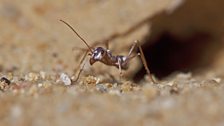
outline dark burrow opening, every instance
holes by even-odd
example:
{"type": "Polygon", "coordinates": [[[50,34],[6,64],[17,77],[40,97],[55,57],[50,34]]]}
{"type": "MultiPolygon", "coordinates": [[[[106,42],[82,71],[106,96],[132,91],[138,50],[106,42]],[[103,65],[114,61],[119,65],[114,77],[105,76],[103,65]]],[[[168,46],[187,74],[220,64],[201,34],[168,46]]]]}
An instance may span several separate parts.
{"type": "MultiPolygon", "coordinates": [[[[223,0],[216,0],[212,2],[209,0],[205,0],[204,2],[192,0],[187,0],[178,8],[172,13],[168,12],[163,12],[159,14],[148,20],[148,23],[150,27],[148,36],[147,34],[144,39],[143,37],[144,44],[142,45],[143,51],[146,57],[147,62],[151,71],[158,79],[162,79],[177,71],[180,72],[191,72],[194,74],[199,74],[205,70],[205,71],[211,67],[217,59],[219,52],[221,52],[224,46],[223,35],[224,37],[223,26],[224,18],[220,12],[223,12],[223,0]]],[[[133,80],[136,82],[142,79],[144,74],[146,73],[144,67],[143,67],[134,75],[133,80]]]]}
{"type": "MultiPolygon", "coordinates": [[[[181,37],[173,34],[168,31],[164,31],[157,37],[153,40],[146,40],[145,44],[142,45],[143,51],[145,55],[150,71],[159,79],[166,77],[174,72],[178,71],[185,72],[191,72],[201,68],[209,66],[213,60],[214,57],[211,54],[211,53],[213,49],[213,44],[211,41],[212,38],[209,33],[199,32],[194,33],[187,37],[181,37]],[[154,44],[149,44],[152,43],[154,44]]],[[[145,73],[146,73],[144,67],[143,67],[135,74],[134,79],[134,81],[138,81],[141,80],[145,73]]]]}

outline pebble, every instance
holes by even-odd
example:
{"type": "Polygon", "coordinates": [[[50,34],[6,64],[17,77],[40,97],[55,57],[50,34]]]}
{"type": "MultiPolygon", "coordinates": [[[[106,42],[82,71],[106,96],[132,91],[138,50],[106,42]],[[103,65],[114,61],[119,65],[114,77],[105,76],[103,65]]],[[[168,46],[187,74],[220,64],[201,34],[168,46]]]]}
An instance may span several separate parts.
{"type": "Polygon", "coordinates": [[[122,84],[120,88],[121,88],[122,92],[129,92],[133,90],[133,85],[132,84],[127,82],[127,83],[122,84]]]}
{"type": "Polygon", "coordinates": [[[95,85],[99,83],[100,81],[100,79],[96,77],[92,76],[88,76],[88,78],[87,76],[84,82],[85,84],[90,85],[95,85]]]}
{"type": "Polygon", "coordinates": [[[96,87],[96,89],[102,93],[106,93],[108,90],[106,85],[102,84],[97,84],[96,87]]]}
{"type": "Polygon", "coordinates": [[[67,85],[71,85],[72,81],[71,83],[71,80],[67,74],[63,73],[60,75],[60,80],[65,84],[63,85],[69,86],[67,85]]]}
{"type": "Polygon", "coordinates": [[[176,78],[185,80],[188,79],[192,78],[192,73],[188,72],[190,73],[179,73],[176,78]]]}
{"type": "Polygon", "coordinates": [[[38,83],[38,87],[42,87],[44,85],[42,83],[38,83]]]}
{"type": "Polygon", "coordinates": [[[40,76],[42,79],[46,79],[46,72],[42,71],[40,71],[40,76]]]}
{"type": "Polygon", "coordinates": [[[221,78],[213,78],[212,80],[216,82],[216,83],[220,83],[221,82],[221,78]]]}
{"type": "Polygon", "coordinates": [[[121,91],[118,89],[111,89],[111,91],[110,89],[108,93],[111,95],[119,95],[117,96],[121,95],[121,91]]]}
{"type": "Polygon", "coordinates": [[[1,83],[6,83],[8,85],[11,83],[10,80],[9,81],[6,77],[2,77],[0,80],[1,83]]]}
{"type": "Polygon", "coordinates": [[[9,86],[11,82],[10,83],[10,79],[9,81],[6,77],[2,77],[0,80],[0,90],[5,91],[9,86]]]}
{"type": "Polygon", "coordinates": [[[35,73],[29,73],[29,74],[25,76],[25,80],[28,81],[37,81],[39,78],[39,74],[35,73]]]}

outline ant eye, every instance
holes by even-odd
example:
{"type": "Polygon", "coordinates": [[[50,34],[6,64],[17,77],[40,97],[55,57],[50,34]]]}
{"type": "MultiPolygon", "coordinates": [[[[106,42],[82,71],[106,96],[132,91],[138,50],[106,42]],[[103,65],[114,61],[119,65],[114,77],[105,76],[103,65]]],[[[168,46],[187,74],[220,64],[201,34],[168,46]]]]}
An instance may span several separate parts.
{"type": "Polygon", "coordinates": [[[104,53],[104,51],[101,51],[102,56],[104,53]]]}

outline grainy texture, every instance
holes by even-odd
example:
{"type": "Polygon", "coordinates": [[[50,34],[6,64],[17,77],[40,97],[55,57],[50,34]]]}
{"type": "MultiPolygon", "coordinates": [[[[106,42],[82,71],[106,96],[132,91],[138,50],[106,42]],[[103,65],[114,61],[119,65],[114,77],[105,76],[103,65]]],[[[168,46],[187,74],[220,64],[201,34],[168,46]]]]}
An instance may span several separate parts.
{"type": "MultiPolygon", "coordinates": [[[[0,125],[81,125],[162,125],[174,126],[184,125],[188,126],[193,125],[202,125],[206,126],[215,125],[224,125],[224,112],[223,107],[224,103],[223,62],[223,51],[216,56],[213,64],[201,73],[195,73],[191,72],[187,73],[177,72],[158,82],[158,84],[153,84],[146,77],[138,83],[134,83],[129,76],[119,80],[119,74],[118,69],[99,64],[94,65],[92,69],[87,65],[78,82],[74,82],[70,86],[70,80],[73,76],[74,72],[74,68],[78,67],[81,51],[77,51],[72,52],[72,47],[77,47],[86,48],[84,44],[63,24],[58,19],[62,19],[68,22],[88,41],[90,45],[99,40],[102,40],[117,32],[121,33],[132,27],[137,23],[145,19],[158,15],[163,11],[171,15],[176,13],[175,8],[183,2],[180,0],[124,0],[120,1],[110,0],[50,0],[46,1],[34,0],[16,0],[12,2],[5,0],[0,0],[0,77],[7,79],[10,83],[1,82],[0,89],[0,125]]],[[[152,31],[149,30],[151,26],[150,19],[146,24],[140,27],[130,34],[124,37],[113,40],[109,45],[115,54],[127,54],[129,48],[135,39],[143,40],[146,35],[150,36],[152,31]]],[[[215,40],[223,43],[224,37],[222,29],[224,20],[220,18],[217,24],[217,29],[209,26],[204,28],[210,30],[217,35],[215,40]]],[[[132,75],[140,65],[140,61],[135,59],[126,75],[132,75]]],[[[162,29],[170,29],[181,26],[171,25],[161,25],[160,29],[156,30],[155,34],[162,29]]],[[[156,24],[165,19],[156,18],[153,22],[156,24]]],[[[198,25],[201,28],[211,23],[198,25]]]]}

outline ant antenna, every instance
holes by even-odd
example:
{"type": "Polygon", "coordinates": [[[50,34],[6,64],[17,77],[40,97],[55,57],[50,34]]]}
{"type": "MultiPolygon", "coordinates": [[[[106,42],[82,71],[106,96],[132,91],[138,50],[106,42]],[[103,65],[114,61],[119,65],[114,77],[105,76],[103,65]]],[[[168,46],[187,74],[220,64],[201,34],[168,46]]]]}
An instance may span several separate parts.
{"type": "Polygon", "coordinates": [[[93,52],[91,48],[83,38],[77,33],[73,27],[63,20],[60,20],[60,21],[68,26],[80,39],[84,42],[91,52],[92,54],[93,52]]]}

